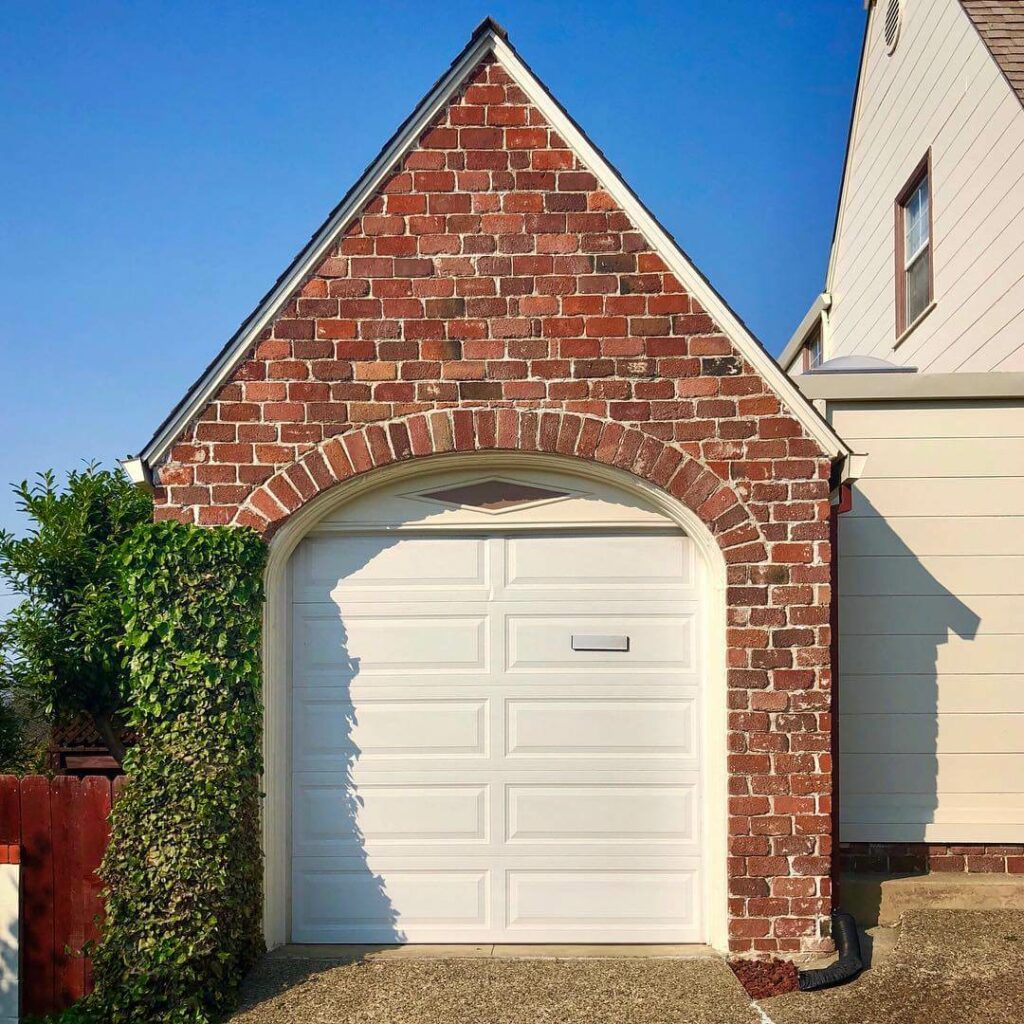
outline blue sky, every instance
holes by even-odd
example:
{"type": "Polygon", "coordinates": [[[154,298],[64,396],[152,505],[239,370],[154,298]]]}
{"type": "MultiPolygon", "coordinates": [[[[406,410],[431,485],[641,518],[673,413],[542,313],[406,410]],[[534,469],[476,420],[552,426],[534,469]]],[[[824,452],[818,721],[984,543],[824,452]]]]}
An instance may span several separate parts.
{"type": "Polygon", "coordinates": [[[0,169],[0,343],[3,359],[3,443],[0,447],[0,528],[21,526],[6,483],[50,466],[62,471],[91,458],[107,462],[138,449],[488,13],[504,24],[517,48],[771,351],[778,352],[821,285],[830,237],[864,16],[862,0],[676,0],[670,3],[572,2],[383,2],[181,3],[7,4],[0,29],[0,128],[5,143],[0,169]]]}

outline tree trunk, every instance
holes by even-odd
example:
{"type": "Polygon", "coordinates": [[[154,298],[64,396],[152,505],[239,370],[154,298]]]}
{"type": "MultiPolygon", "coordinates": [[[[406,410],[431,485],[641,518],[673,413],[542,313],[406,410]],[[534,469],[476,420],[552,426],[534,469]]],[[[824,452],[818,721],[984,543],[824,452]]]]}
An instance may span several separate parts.
{"type": "Polygon", "coordinates": [[[107,747],[110,754],[117,762],[119,766],[123,765],[125,754],[125,748],[122,742],[118,731],[109,716],[93,712],[92,717],[98,731],[107,747]]]}

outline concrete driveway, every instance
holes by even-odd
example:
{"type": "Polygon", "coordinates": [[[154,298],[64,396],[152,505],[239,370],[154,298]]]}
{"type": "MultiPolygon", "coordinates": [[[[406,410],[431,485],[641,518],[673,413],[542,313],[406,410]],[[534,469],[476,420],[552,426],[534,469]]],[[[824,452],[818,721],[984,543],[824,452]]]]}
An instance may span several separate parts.
{"type": "Polygon", "coordinates": [[[617,958],[605,959],[413,959],[329,961],[271,955],[244,986],[242,1007],[231,1019],[234,1024],[541,1024],[849,1024],[995,1024],[1024,1021],[1024,912],[919,911],[906,915],[894,953],[855,982],[827,992],[790,994],[752,1004],[722,959],[713,957],[682,959],[617,958]]]}

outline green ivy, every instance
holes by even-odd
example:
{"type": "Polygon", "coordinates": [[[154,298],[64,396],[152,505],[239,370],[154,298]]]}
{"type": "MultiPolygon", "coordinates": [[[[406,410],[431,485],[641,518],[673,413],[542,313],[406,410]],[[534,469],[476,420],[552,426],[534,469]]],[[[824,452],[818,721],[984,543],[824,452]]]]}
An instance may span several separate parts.
{"type": "Polygon", "coordinates": [[[255,532],[237,528],[203,528],[162,521],[137,528],[121,550],[124,585],[125,644],[130,670],[129,721],[140,737],[124,762],[129,781],[113,810],[111,840],[100,872],[106,887],[106,922],[94,958],[95,991],[80,1009],[103,1024],[208,1024],[229,1009],[240,981],[262,952],[262,864],[259,817],[262,730],[260,652],[265,546],[255,532]]]}

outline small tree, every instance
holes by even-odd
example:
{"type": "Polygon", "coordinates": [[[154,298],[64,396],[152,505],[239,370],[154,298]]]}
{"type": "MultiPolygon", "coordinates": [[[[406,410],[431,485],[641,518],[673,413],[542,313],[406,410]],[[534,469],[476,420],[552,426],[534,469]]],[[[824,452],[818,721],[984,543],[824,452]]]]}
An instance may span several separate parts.
{"type": "Polygon", "coordinates": [[[0,576],[22,600],[0,625],[0,690],[20,697],[56,722],[84,713],[91,717],[112,755],[121,763],[124,753],[117,721],[126,701],[128,676],[121,647],[124,631],[118,547],[134,527],[152,518],[151,498],[131,484],[123,474],[88,465],[84,470],[69,473],[63,490],[58,488],[53,472],[40,473],[34,484],[24,482],[14,488],[21,509],[34,524],[21,539],[0,530],[0,576]]]}

